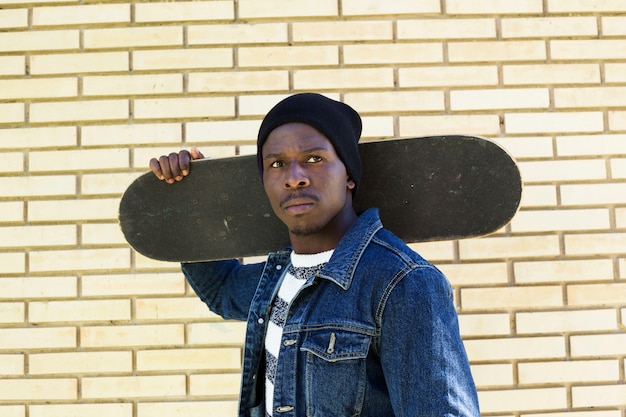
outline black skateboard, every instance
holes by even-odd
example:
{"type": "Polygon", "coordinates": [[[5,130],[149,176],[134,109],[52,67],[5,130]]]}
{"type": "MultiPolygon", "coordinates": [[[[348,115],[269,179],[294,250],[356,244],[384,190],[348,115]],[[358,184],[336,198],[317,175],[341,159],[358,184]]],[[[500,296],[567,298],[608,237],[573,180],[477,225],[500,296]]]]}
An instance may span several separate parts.
{"type": "MultiPolygon", "coordinates": [[[[387,140],[360,143],[359,148],[363,163],[363,176],[354,204],[358,210],[378,206],[384,226],[408,243],[469,238],[489,234],[505,226],[515,214],[520,202],[522,186],[519,170],[514,160],[498,145],[486,139],[469,136],[437,136],[423,138],[387,140]]],[[[131,184],[121,199],[119,221],[125,237],[132,247],[145,256],[158,260],[188,262],[264,255],[289,245],[287,230],[273,213],[260,180],[255,155],[192,161],[190,175],[180,182],[171,185],[159,180],[149,171],[131,184]]]]}

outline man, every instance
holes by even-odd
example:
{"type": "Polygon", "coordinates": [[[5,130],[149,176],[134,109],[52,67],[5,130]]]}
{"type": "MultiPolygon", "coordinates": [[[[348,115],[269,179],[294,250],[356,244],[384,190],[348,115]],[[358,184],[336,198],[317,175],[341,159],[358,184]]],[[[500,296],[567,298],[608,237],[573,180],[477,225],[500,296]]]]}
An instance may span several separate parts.
{"type": "MultiPolygon", "coordinates": [[[[277,104],[264,118],[258,134],[257,160],[265,190],[274,212],[288,229],[292,247],[269,254],[267,262],[243,266],[236,260],[182,264],[182,269],[190,285],[211,310],[228,319],[247,320],[239,416],[361,416],[366,417],[479,416],[477,396],[459,331],[451,286],[442,273],[382,226],[375,207],[357,215],[352,204],[353,193],[357,193],[362,171],[357,144],[361,134],[361,119],[352,107],[317,94],[307,93],[290,96],[277,104]]],[[[172,183],[189,174],[189,160],[203,157],[196,149],[151,160],[151,168],[157,177],[172,183]]]]}

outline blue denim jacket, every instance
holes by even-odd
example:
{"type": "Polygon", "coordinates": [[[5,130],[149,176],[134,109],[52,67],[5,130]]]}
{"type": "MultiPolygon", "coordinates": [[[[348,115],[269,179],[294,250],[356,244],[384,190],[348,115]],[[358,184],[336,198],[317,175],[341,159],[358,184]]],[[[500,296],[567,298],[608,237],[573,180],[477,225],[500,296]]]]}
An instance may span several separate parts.
{"type": "MultiPolygon", "coordinates": [[[[362,214],[340,242],[329,262],[318,275],[307,282],[292,303],[284,330],[275,386],[274,416],[307,417],[353,416],[372,417],[400,416],[405,417],[440,416],[479,417],[479,409],[476,391],[459,331],[451,286],[443,274],[383,227],[375,208],[362,214]]],[[[266,263],[242,266],[237,260],[183,264],[182,269],[191,286],[212,311],[228,319],[247,320],[239,417],[264,416],[264,338],[271,305],[290,260],[290,249],[270,254],[266,263]]]]}

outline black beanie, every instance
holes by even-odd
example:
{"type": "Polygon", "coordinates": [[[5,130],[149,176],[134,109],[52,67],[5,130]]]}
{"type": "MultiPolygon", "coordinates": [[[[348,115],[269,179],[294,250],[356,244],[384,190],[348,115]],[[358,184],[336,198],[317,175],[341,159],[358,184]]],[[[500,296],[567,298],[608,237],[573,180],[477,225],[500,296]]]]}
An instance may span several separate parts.
{"type": "Polygon", "coordinates": [[[298,122],[307,124],[313,127],[329,139],[338,155],[344,164],[348,174],[355,184],[355,192],[361,179],[362,167],[358,147],[358,143],[362,129],[362,123],[359,114],[351,107],[345,104],[315,93],[301,93],[289,97],[281,101],[270,110],[265,117],[259,129],[257,144],[257,158],[260,175],[262,179],[263,173],[262,146],[271,132],[279,126],[287,123],[298,122]]]}

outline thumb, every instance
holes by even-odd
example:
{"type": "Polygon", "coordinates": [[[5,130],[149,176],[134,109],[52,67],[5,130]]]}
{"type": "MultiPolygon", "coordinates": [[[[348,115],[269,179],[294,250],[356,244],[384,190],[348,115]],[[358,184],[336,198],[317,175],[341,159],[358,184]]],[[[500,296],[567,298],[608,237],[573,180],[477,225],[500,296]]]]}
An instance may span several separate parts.
{"type": "Polygon", "coordinates": [[[193,146],[191,149],[191,155],[193,160],[202,159],[204,158],[204,156],[196,146],[193,146]]]}

